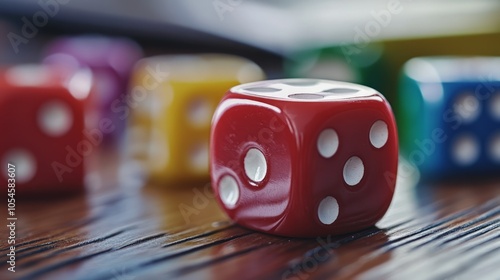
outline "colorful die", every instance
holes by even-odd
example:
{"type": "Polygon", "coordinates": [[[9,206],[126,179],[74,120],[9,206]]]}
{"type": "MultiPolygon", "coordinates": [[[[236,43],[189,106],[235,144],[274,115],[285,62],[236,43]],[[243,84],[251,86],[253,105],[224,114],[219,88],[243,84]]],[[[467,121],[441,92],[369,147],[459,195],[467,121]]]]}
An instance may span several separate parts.
{"type": "Polygon", "coordinates": [[[374,225],[385,213],[392,199],[398,162],[398,141],[394,118],[389,104],[381,94],[370,88],[350,83],[311,79],[285,79],[251,83],[233,87],[225,96],[217,108],[212,122],[210,163],[213,189],[222,207],[232,219],[244,226],[273,234],[298,237],[309,237],[350,232],[374,225]]]}
{"type": "MultiPolygon", "coordinates": [[[[83,189],[84,169],[84,158],[92,147],[84,141],[84,104],[82,100],[90,93],[84,89],[90,90],[91,86],[84,83],[92,83],[87,79],[81,79],[81,75],[65,81],[66,74],[60,76],[54,68],[32,65],[22,65],[9,68],[0,72],[0,130],[4,131],[4,137],[0,137],[0,160],[5,167],[9,163],[16,165],[16,194],[38,195],[43,194],[55,194],[79,191],[83,189]],[[75,83],[81,87],[74,87],[75,83]]],[[[2,172],[0,176],[7,180],[6,173],[2,172]]]]}
{"type": "Polygon", "coordinates": [[[304,50],[293,54],[285,61],[285,71],[288,76],[293,78],[300,77],[334,80],[357,83],[372,87],[380,91],[387,89],[387,84],[384,78],[384,71],[386,68],[384,57],[384,45],[373,43],[368,45],[343,45],[304,50]]]}
{"type": "MultiPolygon", "coordinates": [[[[93,129],[103,119],[110,119],[113,123],[115,127],[114,133],[110,133],[109,136],[119,136],[125,125],[125,120],[120,118],[120,113],[113,109],[117,104],[125,102],[127,89],[131,72],[134,65],[142,56],[142,52],[139,46],[135,43],[127,39],[121,38],[114,38],[99,36],[78,36],[61,38],[52,42],[45,51],[45,56],[44,63],[62,67],[65,71],[70,72],[83,68],[90,68],[95,77],[96,95],[93,105],[87,110],[91,120],[88,125],[93,129]]],[[[105,137],[105,139],[111,139],[114,137],[105,137]]]]}
{"type": "Polygon", "coordinates": [[[422,57],[412,59],[405,64],[400,89],[400,110],[398,118],[402,135],[402,146],[404,153],[412,163],[418,166],[424,179],[493,174],[500,170],[500,58],[494,57],[422,57]]]}
{"type": "Polygon", "coordinates": [[[201,55],[177,55],[153,57],[141,60],[136,66],[130,91],[132,115],[130,119],[129,128],[128,146],[129,156],[139,161],[146,171],[149,178],[153,181],[165,183],[179,183],[205,180],[209,180],[208,163],[210,123],[214,110],[227,89],[241,83],[263,79],[263,72],[257,65],[244,58],[229,55],[215,54],[203,54],[201,55]]]}

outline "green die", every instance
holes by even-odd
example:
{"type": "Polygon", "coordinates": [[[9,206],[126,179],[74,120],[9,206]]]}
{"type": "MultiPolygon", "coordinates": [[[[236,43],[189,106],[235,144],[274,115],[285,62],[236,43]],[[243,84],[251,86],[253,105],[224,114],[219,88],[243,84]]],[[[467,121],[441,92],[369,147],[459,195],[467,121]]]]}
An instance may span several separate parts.
{"type": "Polygon", "coordinates": [[[312,49],[308,49],[296,52],[288,57],[285,61],[284,69],[286,77],[299,78],[313,78],[334,80],[350,82],[361,84],[374,88],[381,92],[386,92],[387,85],[384,73],[386,68],[384,58],[384,47],[380,44],[370,44],[368,45],[343,45],[312,49]]]}

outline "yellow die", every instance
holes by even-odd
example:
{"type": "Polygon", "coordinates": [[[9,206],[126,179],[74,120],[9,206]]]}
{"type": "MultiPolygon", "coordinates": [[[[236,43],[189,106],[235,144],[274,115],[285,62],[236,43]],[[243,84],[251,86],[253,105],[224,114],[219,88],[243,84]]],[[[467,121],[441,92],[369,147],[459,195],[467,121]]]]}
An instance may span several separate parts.
{"type": "Polygon", "coordinates": [[[128,151],[130,156],[142,165],[149,178],[154,181],[165,182],[188,182],[205,180],[209,178],[208,164],[210,124],[213,113],[220,100],[227,90],[238,84],[264,79],[263,71],[254,63],[246,59],[236,56],[220,54],[203,54],[201,55],[174,55],[151,57],[139,61],[135,68],[132,80],[130,96],[137,101],[132,108],[129,124],[128,151]]]}

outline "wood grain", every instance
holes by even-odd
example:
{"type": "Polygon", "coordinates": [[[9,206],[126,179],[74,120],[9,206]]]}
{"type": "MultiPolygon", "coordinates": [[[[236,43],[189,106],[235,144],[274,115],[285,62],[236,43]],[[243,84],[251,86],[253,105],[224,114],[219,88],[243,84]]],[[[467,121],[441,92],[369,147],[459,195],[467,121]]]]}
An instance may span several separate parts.
{"type": "MultiPolygon", "coordinates": [[[[347,235],[322,237],[314,239],[292,239],[268,235],[245,229],[229,221],[216,204],[207,184],[177,188],[168,188],[158,185],[140,186],[140,181],[130,171],[127,177],[113,164],[119,162],[115,157],[104,154],[90,177],[88,193],[69,197],[36,199],[18,198],[16,252],[16,273],[7,272],[7,231],[3,226],[0,232],[2,238],[0,246],[0,279],[217,279],[466,279],[500,279],[500,179],[480,181],[440,184],[414,185],[411,178],[398,181],[396,196],[386,216],[374,227],[347,235]]],[[[7,221],[3,209],[1,219],[7,221]]]]}

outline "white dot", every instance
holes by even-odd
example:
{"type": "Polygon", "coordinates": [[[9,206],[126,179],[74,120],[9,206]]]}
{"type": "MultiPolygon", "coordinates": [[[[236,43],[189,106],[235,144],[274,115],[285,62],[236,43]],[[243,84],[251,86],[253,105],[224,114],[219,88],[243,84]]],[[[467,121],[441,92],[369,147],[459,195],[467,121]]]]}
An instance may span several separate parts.
{"type": "Polygon", "coordinates": [[[244,90],[255,92],[262,93],[277,92],[282,90],[280,89],[269,87],[252,87],[254,88],[248,88],[244,90]]]}
{"type": "Polygon", "coordinates": [[[490,147],[489,148],[490,154],[493,160],[500,163],[500,133],[493,137],[490,143],[490,147]]]}
{"type": "Polygon", "coordinates": [[[288,95],[289,98],[298,99],[304,99],[309,100],[316,99],[320,99],[324,98],[324,96],[319,94],[303,93],[299,94],[294,94],[288,95]]]}
{"type": "Polygon", "coordinates": [[[359,91],[359,90],[351,88],[334,88],[326,90],[325,90],[322,92],[327,93],[340,94],[351,93],[355,93],[359,91]]]}
{"type": "Polygon", "coordinates": [[[470,135],[463,135],[457,139],[454,143],[453,148],[453,157],[457,164],[464,165],[469,165],[475,162],[479,156],[480,149],[479,148],[479,144],[475,138],[470,135]]]}
{"type": "Polygon", "coordinates": [[[3,159],[4,166],[7,166],[7,163],[14,164],[16,172],[15,171],[16,176],[15,178],[17,182],[22,183],[28,182],[32,179],[36,172],[36,161],[33,155],[29,151],[18,149],[20,150],[13,150],[6,154],[3,159]]]}
{"type": "Polygon", "coordinates": [[[239,198],[239,189],[236,181],[232,176],[228,175],[227,175],[223,177],[219,183],[219,193],[221,200],[227,208],[234,208],[235,205],[239,198]]]}
{"type": "Polygon", "coordinates": [[[190,102],[187,112],[188,112],[188,118],[191,123],[198,126],[207,125],[210,123],[212,115],[212,109],[209,103],[204,99],[198,98],[190,102]]]}
{"type": "Polygon", "coordinates": [[[364,166],[362,161],[359,157],[355,156],[354,156],[350,158],[349,158],[345,164],[343,171],[343,176],[346,183],[351,186],[357,185],[361,180],[363,178],[364,172],[364,166]]]}
{"type": "Polygon", "coordinates": [[[491,113],[495,119],[500,120],[500,92],[498,92],[492,99],[490,103],[490,107],[491,113]]]}
{"type": "Polygon", "coordinates": [[[478,100],[474,95],[470,94],[463,94],[455,100],[454,109],[455,113],[459,116],[466,122],[471,122],[475,120],[479,115],[481,110],[480,106],[480,102],[478,100]]]}
{"type": "Polygon", "coordinates": [[[259,150],[255,148],[251,148],[247,153],[244,159],[244,164],[245,172],[249,179],[255,182],[261,182],[265,178],[267,171],[267,165],[265,157],[263,153],[259,150]]]}
{"type": "Polygon", "coordinates": [[[190,162],[190,164],[193,169],[200,172],[208,172],[209,158],[209,152],[208,145],[206,144],[201,144],[194,146],[192,150],[191,148],[190,158],[189,156],[190,162]]]}
{"type": "Polygon", "coordinates": [[[331,129],[324,129],[320,134],[317,141],[317,148],[319,152],[323,157],[328,158],[329,158],[334,155],[338,148],[339,144],[339,139],[337,134],[335,130],[331,129]]]}
{"type": "Polygon", "coordinates": [[[388,139],[388,129],[387,125],[384,121],[378,120],[372,126],[369,133],[369,138],[371,143],[375,148],[379,148],[383,147],[386,143],[388,139]]]}
{"type": "Polygon", "coordinates": [[[336,199],[330,196],[326,196],[320,203],[318,207],[318,217],[321,222],[322,223],[326,225],[332,224],[337,218],[339,213],[339,207],[338,203],[336,199]]]}
{"type": "Polygon", "coordinates": [[[73,96],[77,99],[81,100],[85,100],[89,95],[92,89],[93,83],[93,78],[91,70],[86,68],[84,68],[79,71],[72,77],[68,83],[68,89],[73,96]]]}
{"type": "Polygon", "coordinates": [[[38,122],[43,132],[50,136],[56,137],[61,136],[68,132],[71,127],[73,123],[73,115],[70,107],[66,104],[60,101],[52,101],[45,104],[39,109],[38,116],[38,122]]]}

